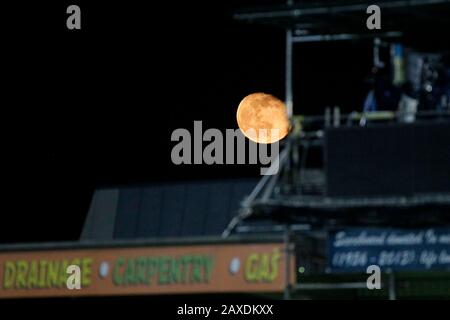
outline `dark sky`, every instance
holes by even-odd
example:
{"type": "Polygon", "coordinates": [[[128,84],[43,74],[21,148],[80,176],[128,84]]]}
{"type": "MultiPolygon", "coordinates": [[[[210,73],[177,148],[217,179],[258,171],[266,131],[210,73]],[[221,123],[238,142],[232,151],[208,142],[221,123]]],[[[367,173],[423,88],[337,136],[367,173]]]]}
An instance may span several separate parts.
{"type": "MultiPolygon", "coordinates": [[[[4,186],[0,242],[22,242],[78,239],[94,188],[101,186],[137,184],[158,181],[253,176],[258,173],[259,167],[227,166],[174,166],[170,161],[171,131],[181,127],[191,130],[194,120],[202,120],[205,128],[236,128],[235,113],[240,100],[249,93],[262,91],[284,98],[284,32],[275,28],[249,25],[233,21],[232,13],[234,9],[265,2],[254,0],[230,1],[214,1],[157,2],[151,1],[36,1],[14,5],[8,13],[5,44],[7,76],[3,105],[5,129],[2,157],[4,186]],[[82,11],[82,31],[68,31],[65,25],[67,4],[79,3],[82,11]]],[[[345,110],[359,109],[365,92],[363,80],[369,69],[371,58],[370,46],[366,43],[301,44],[296,47],[294,71],[295,113],[322,114],[326,105],[339,105],[345,110]]]]}

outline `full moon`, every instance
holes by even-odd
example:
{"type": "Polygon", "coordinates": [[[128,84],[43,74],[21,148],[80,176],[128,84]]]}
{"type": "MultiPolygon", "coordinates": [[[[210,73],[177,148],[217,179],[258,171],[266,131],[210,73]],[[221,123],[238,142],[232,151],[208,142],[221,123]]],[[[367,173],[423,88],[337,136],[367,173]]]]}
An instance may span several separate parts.
{"type": "Polygon", "coordinates": [[[269,94],[261,93],[254,93],[247,96],[241,101],[237,110],[237,122],[240,129],[247,138],[257,143],[262,143],[267,144],[276,142],[282,139],[288,134],[290,127],[285,104],[279,99],[269,94]]]}

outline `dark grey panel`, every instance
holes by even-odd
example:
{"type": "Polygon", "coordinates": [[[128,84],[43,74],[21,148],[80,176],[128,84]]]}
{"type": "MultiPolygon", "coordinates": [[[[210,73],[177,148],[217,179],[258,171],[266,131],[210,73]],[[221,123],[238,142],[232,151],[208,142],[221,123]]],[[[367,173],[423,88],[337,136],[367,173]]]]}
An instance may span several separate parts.
{"type": "Polygon", "coordinates": [[[161,219],[163,212],[163,208],[162,204],[164,193],[164,189],[160,186],[152,186],[154,187],[149,187],[142,190],[142,199],[139,212],[139,216],[137,228],[137,237],[149,237],[153,238],[158,236],[160,227],[161,219]]]}
{"type": "Polygon", "coordinates": [[[120,190],[117,213],[114,232],[114,239],[120,239],[137,238],[137,229],[141,199],[142,188],[126,188],[120,190]]]}
{"type": "Polygon", "coordinates": [[[233,183],[232,188],[230,196],[230,209],[228,213],[228,221],[229,221],[236,215],[238,210],[240,206],[240,202],[247,196],[251,193],[252,189],[256,186],[257,181],[251,182],[253,181],[240,181],[240,183],[233,183]]]}
{"type": "Polygon", "coordinates": [[[206,216],[204,234],[207,235],[217,235],[221,234],[230,220],[229,217],[229,213],[231,208],[232,184],[230,183],[216,182],[210,184],[210,194],[207,200],[209,209],[208,213],[206,216]]]}
{"type": "Polygon", "coordinates": [[[162,199],[162,211],[160,227],[159,234],[157,234],[161,237],[176,237],[180,235],[181,229],[181,225],[183,222],[183,216],[186,199],[186,186],[182,184],[177,184],[173,185],[168,185],[164,186],[164,191],[162,199]]]}
{"type": "Polygon", "coordinates": [[[83,239],[111,239],[160,238],[202,236],[219,236],[227,226],[232,217],[236,214],[243,197],[249,194],[256,184],[257,180],[234,180],[208,181],[154,185],[139,187],[115,189],[115,193],[106,193],[103,201],[93,200],[90,211],[83,233],[83,239]]]}
{"type": "Polygon", "coordinates": [[[80,238],[82,240],[111,240],[113,237],[119,193],[119,189],[100,189],[95,191],[87,217],[80,238]]]}
{"type": "Polygon", "coordinates": [[[183,217],[181,225],[181,236],[198,236],[204,234],[204,228],[206,217],[209,213],[208,202],[209,194],[208,190],[210,185],[203,183],[192,183],[187,186],[186,195],[186,199],[184,208],[183,213],[183,217]]]}

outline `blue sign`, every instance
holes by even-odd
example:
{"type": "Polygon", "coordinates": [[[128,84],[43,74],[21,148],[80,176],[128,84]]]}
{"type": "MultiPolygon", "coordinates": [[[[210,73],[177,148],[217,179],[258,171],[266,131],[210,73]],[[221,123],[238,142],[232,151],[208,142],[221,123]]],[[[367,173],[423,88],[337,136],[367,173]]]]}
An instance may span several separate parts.
{"type": "Polygon", "coordinates": [[[369,265],[378,265],[382,270],[416,270],[420,271],[429,270],[450,270],[450,228],[411,229],[355,229],[351,228],[330,232],[328,240],[328,263],[332,272],[365,272],[369,265]]]}

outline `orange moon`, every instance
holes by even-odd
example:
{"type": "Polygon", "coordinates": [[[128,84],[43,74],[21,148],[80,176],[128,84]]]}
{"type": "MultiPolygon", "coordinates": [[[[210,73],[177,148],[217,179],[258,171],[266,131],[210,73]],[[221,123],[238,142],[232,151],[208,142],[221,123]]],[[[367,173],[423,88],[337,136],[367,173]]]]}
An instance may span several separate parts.
{"type": "Polygon", "coordinates": [[[241,101],[237,110],[237,122],[240,129],[247,138],[257,143],[262,143],[267,144],[276,142],[282,139],[288,134],[290,127],[285,104],[279,99],[269,94],[261,93],[254,93],[247,96],[241,101]]]}

